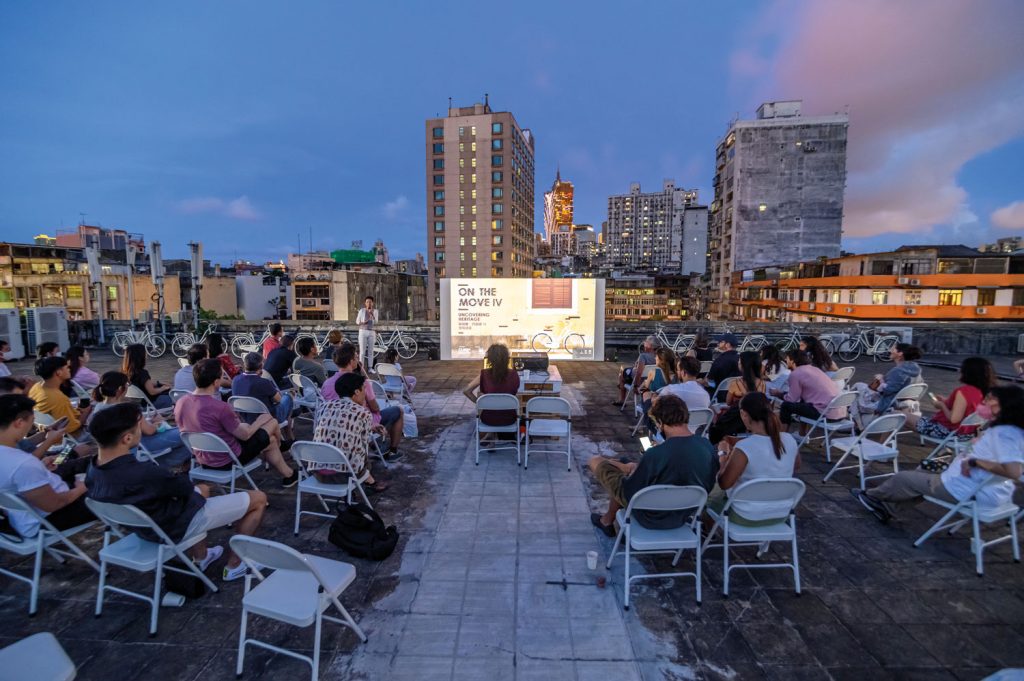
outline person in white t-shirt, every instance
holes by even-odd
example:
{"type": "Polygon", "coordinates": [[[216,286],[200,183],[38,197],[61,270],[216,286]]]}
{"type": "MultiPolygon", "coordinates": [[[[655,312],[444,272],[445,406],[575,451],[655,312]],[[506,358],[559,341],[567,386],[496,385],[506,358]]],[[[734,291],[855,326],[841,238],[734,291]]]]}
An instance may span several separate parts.
{"type": "Polygon", "coordinates": [[[10,369],[6,366],[5,353],[10,352],[11,348],[8,342],[4,340],[0,340],[0,377],[4,377],[12,375],[10,369]]]}
{"type": "Polygon", "coordinates": [[[883,523],[895,515],[900,506],[919,502],[926,495],[951,503],[956,503],[974,496],[980,506],[991,507],[1011,502],[1015,480],[1019,478],[1024,470],[1024,388],[1014,385],[992,387],[985,398],[985,404],[991,409],[994,419],[990,426],[940,474],[918,470],[899,472],[877,487],[865,492],[856,487],[850,492],[873,514],[883,523]]]}
{"type": "Polygon", "coordinates": [[[710,397],[707,391],[697,380],[700,369],[700,361],[693,357],[684,356],[677,359],[677,372],[678,382],[669,384],[661,388],[657,394],[661,395],[668,394],[674,395],[683,400],[690,412],[699,409],[708,409],[710,404],[710,397]]]}
{"type": "Polygon", "coordinates": [[[367,296],[364,301],[364,307],[359,310],[356,321],[359,328],[358,334],[359,358],[365,372],[373,368],[373,349],[375,342],[375,329],[379,319],[379,313],[375,306],[375,299],[371,296],[367,296]]]}
{"type": "MultiPolygon", "coordinates": [[[[45,457],[41,460],[18,448],[18,443],[26,437],[34,422],[34,401],[25,395],[10,394],[0,396],[0,492],[17,494],[60,531],[88,523],[96,518],[83,502],[86,489],[84,482],[75,480],[73,488],[54,472],[54,457],[45,457]]],[[[22,537],[33,537],[38,533],[40,524],[36,516],[27,512],[11,511],[8,516],[11,524],[22,537]]]]}

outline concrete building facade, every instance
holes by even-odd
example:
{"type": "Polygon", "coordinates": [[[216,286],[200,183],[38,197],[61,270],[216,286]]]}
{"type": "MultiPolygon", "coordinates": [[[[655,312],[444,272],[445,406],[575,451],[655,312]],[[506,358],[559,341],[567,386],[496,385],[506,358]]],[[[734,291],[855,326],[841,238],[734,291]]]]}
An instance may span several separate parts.
{"type": "Polygon", "coordinates": [[[431,319],[438,319],[440,307],[440,280],[447,277],[527,277],[531,275],[534,244],[534,138],[530,130],[521,128],[511,112],[494,112],[486,101],[467,107],[449,107],[447,117],[427,119],[425,123],[428,262],[428,311],[431,319]]]}
{"type": "Polygon", "coordinates": [[[380,322],[424,320],[426,316],[426,299],[425,276],[392,273],[383,268],[350,270],[337,269],[329,271],[319,270],[293,273],[289,307],[293,319],[299,321],[331,321],[354,322],[366,296],[373,296],[380,312],[380,322]]]}
{"type": "Polygon", "coordinates": [[[763,103],[758,109],[756,120],[735,121],[717,146],[714,185],[715,198],[711,206],[708,267],[710,278],[712,316],[727,316],[726,300],[732,272],[784,263],[837,257],[840,252],[845,184],[848,116],[844,114],[808,117],[802,115],[802,102],[795,100],[763,103]]]}

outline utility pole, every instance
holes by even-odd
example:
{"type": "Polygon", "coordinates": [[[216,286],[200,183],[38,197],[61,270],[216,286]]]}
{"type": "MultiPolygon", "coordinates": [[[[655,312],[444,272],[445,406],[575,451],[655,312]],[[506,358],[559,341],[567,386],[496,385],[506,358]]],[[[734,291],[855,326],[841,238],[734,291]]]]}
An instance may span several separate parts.
{"type": "Polygon", "coordinates": [[[162,259],[161,244],[157,240],[151,243],[151,277],[157,292],[158,299],[157,312],[160,320],[161,332],[162,336],[166,334],[165,304],[164,291],[164,271],[162,259]]]}
{"type": "Polygon", "coordinates": [[[104,302],[102,276],[102,271],[99,264],[98,253],[95,248],[89,247],[85,249],[89,271],[90,284],[93,288],[97,304],[98,334],[99,333],[98,341],[101,345],[105,344],[104,321],[105,314],[104,309],[104,302]]]}
{"type": "Polygon", "coordinates": [[[136,255],[130,244],[126,242],[125,247],[127,271],[127,284],[129,304],[130,327],[133,332],[135,328],[134,286],[133,283],[136,255]]]}
{"type": "Polygon", "coordinates": [[[199,291],[201,287],[203,272],[202,245],[201,242],[189,242],[191,258],[191,298],[193,329],[198,331],[199,311],[199,306],[200,302],[199,291]]]}

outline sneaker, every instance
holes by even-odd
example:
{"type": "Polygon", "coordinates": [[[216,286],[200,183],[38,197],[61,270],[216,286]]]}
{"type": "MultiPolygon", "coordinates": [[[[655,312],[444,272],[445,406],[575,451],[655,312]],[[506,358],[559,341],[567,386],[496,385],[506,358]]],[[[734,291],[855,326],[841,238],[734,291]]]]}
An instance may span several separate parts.
{"type": "Polygon", "coordinates": [[[885,506],[883,502],[875,499],[859,488],[851,488],[850,492],[860,503],[882,523],[887,523],[892,516],[885,506]]]}
{"type": "Polygon", "coordinates": [[[294,471],[292,475],[288,477],[283,479],[281,484],[282,488],[289,488],[295,486],[299,481],[299,475],[298,471],[294,471]]]}
{"type": "Polygon", "coordinates": [[[388,461],[394,461],[398,459],[402,458],[403,455],[397,449],[393,449],[387,452],[385,456],[388,461]]]}
{"type": "Polygon", "coordinates": [[[211,564],[222,556],[224,551],[223,547],[219,546],[209,546],[207,549],[207,553],[205,558],[198,562],[198,565],[200,572],[205,572],[208,567],[211,564]]]}
{"type": "MultiPolygon", "coordinates": [[[[226,566],[223,568],[222,581],[235,581],[245,576],[249,570],[248,565],[243,561],[233,568],[230,568],[226,566]]],[[[260,565],[256,565],[257,569],[262,568],[260,565]]]]}

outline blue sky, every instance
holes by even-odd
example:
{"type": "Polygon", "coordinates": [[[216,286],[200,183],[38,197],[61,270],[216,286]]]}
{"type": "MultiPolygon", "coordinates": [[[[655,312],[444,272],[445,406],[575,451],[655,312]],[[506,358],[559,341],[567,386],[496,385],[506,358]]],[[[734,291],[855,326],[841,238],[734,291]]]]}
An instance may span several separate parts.
{"type": "Polygon", "coordinates": [[[1024,231],[1024,48],[1012,29],[1024,26],[1024,3],[910,0],[904,3],[788,0],[726,3],[710,2],[523,2],[516,5],[334,2],[2,3],[0,12],[0,239],[20,240],[85,221],[136,231],[163,242],[167,256],[184,256],[187,240],[200,239],[212,260],[277,259],[307,243],[310,227],[317,247],[334,248],[382,237],[397,258],[426,250],[423,119],[445,112],[449,95],[459,106],[481,100],[486,91],[494,109],[509,110],[537,136],[537,225],[542,224],[540,198],[558,167],[576,186],[576,221],[601,224],[608,197],[636,181],[651,189],[669,177],[710,199],[715,145],[733,116],[750,117],[763,99],[804,98],[807,114],[850,109],[852,132],[845,247],[861,251],[930,240],[971,242],[1024,231]],[[847,51],[872,46],[864,58],[847,51]],[[977,30],[962,30],[966,16],[977,30]]]}

